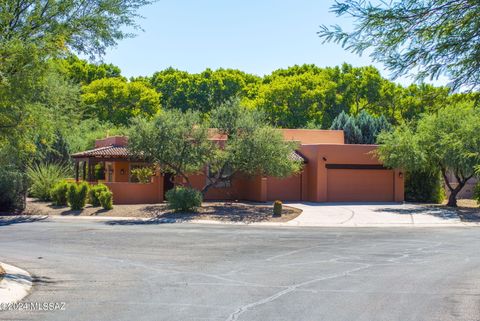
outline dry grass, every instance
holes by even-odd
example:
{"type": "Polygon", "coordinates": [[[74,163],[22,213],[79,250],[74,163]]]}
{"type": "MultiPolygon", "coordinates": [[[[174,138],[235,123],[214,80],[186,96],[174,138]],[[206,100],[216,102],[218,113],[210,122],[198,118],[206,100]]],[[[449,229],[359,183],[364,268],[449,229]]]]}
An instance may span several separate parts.
{"type": "Polygon", "coordinates": [[[82,210],[77,211],[73,211],[66,207],[62,207],[54,206],[49,203],[28,199],[25,213],[32,215],[51,215],[74,216],[101,216],[124,217],[161,218],[170,218],[184,221],[195,220],[212,220],[226,222],[243,222],[247,223],[256,222],[285,222],[291,220],[300,215],[301,210],[285,206],[281,217],[272,217],[274,207],[270,204],[260,203],[236,202],[204,202],[198,212],[192,213],[180,213],[169,210],[165,204],[114,205],[114,209],[106,211],[101,208],[88,205],[82,210]]]}

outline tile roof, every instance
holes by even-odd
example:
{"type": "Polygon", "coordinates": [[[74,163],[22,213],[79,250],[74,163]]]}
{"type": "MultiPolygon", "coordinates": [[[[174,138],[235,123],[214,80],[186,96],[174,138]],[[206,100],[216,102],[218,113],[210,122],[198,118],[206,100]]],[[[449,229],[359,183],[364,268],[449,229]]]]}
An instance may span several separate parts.
{"type": "MultiPolygon", "coordinates": [[[[128,149],[124,146],[108,145],[110,146],[101,147],[73,154],[72,153],[72,158],[84,158],[88,157],[99,158],[128,158],[132,156],[128,154],[128,149]]],[[[307,163],[308,161],[305,156],[298,151],[293,151],[290,156],[289,155],[290,159],[298,161],[303,163],[307,163]]]]}
{"type": "Polygon", "coordinates": [[[128,158],[129,154],[127,148],[124,146],[108,145],[110,146],[101,147],[81,152],[70,155],[74,158],[92,157],[115,158],[128,158]]]}
{"type": "Polygon", "coordinates": [[[289,157],[290,159],[304,163],[308,163],[308,161],[306,157],[303,154],[298,151],[293,151],[295,152],[291,153],[290,157],[289,157]]]}

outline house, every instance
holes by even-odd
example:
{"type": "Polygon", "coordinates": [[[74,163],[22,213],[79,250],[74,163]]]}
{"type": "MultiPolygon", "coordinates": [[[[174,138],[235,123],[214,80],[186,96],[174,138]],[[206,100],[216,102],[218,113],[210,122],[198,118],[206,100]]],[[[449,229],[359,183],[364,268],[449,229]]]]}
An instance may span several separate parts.
{"type": "MultiPolygon", "coordinates": [[[[304,162],[303,170],[299,174],[283,179],[271,177],[250,177],[237,175],[230,181],[211,188],[205,195],[205,200],[245,200],[262,202],[275,200],[290,201],[335,202],[354,202],[358,201],[373,202],[399,202],[404,200],[404,176],[401,170],[384,168],[375,155],[376,145],[357,145],[345,144],[343,130],[281,129],[285,139],[299,142],[298,149],[292,157],[296,157],[304,162]]],[[[113,193],[115,204],[158,203],[164,200],[165,192],[174,186],[170,175],[157,172],[150,183],[144,184],[136,183],[131,174],[132,169],[147,165],[140,160],[132,158],[127,149],[127,137],[117,136],[97,140],[93,149],[71,155],[76,163],[76,180],[82,179],[92,182],[100,180],[110,188],[113,193]]],[[[201,189],[207,178],[208,170],[201,174],[193,175],[189,178],[195,188],[201,189]]],[[[214,137],[213,140],[221,140],[225,137],[214,137]]]]}

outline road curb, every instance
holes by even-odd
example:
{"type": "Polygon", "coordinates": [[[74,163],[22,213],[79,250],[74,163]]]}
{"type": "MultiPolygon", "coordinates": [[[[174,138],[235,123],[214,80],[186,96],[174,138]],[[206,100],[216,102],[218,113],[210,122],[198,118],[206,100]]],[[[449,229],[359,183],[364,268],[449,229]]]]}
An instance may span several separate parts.
{"type": "Polygon", "coordinates": [[[26,271],[11,265],[0,262],[0,264],[6,273],[3,278],[0,282],[0,304],[5,304],[14,303],[19,301],[28,295],[32,287],[33,280],[30,274],[26,271]]]}

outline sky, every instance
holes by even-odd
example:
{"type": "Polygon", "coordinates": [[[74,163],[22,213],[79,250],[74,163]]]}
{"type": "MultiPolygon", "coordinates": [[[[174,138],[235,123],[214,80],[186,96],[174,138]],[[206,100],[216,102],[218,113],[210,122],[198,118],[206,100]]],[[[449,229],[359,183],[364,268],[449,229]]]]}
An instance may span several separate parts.
{"type": "MultiPolygon", "coordinates": [[[[334,0],[160,0],[155,3],[141,9],[140,14],[145,18],[137,21],[145,31],[138,31],[136,38],[121,40],[117,47],[108,50],[103,60],[120,67],[124,76],[147,76],[165,68],[172,67],[194,73],[200,72],[206,69],[233,68],[262,76],[280,68],[284,68],[297,64],[314,64],[321,67],[339,65],[346,62],[355,66],[375,65],[384,77],[390,78],[390,72],[386,70],[382,64],[372,62],[368,55],[359,56],[345,50],[339,45],[331,43],[323,44],[317,34],[320,25],[338,24],[349,30],[353,25],[353,20],[346,17],[337,17],[329,11],[334,0]]],[[[406,85],[412,82],[412,78],[403,78],[395,81],[406,85]]],[[[442,80],[435,83],[442,84],[442,80]]]]}

